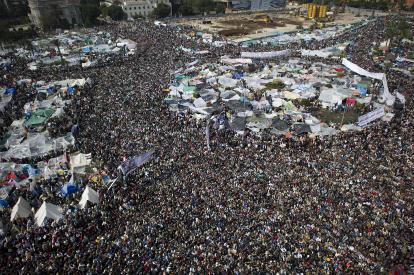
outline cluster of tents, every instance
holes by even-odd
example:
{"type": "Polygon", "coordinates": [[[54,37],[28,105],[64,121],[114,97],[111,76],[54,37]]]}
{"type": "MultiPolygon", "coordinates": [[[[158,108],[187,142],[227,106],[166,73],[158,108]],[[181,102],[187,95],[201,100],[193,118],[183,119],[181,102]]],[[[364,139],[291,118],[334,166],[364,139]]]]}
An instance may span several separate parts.
{"type": "MultiPolygon", "coordinates": [[[[307,133],[315,135],[332,135],[338,131],[327,121],[321,121],[316,112],[311,112],[305,107],[313,104],[325,108],[330,112],[352,108],[356,109],[371,103],[372,97],[371,91],[376,84],[372,81],[372,77],[357,70],[348,61],[344,61],[344,66],[335,66],[317,62],[310,62],[294,58],[282,64],[257,61],[264,59],[272,59],[282,56],[289,56],[290,50],[268,52],[242,52],[240,58],[222,56],[220,63],[202,64],[197,59],[174,73],[174,79],[168,89],[163,90],[168,94],[165,100],[171,110],[181,113],[190,110],[194,117],[201,119],[207,118],[216,119],[216,114],[222,112],[224,104],[230,127],[237,132],[241,132],[247,128],[255,132],[268,128],[274,133],[283,135],[289,132],[299,135],[307,133]]],[[[384,86],[384,95],[388,91],[384,86]]],[[[373,104],[381,105],[380,101],[373,104]]]]}
{"type": "MultiPolygon", "coordinates": [[[[46,219],[57,220],[63,218],[62,209],[58,206],[48,202],[44,201],[40,208],[34,213],[35,222],[39,226],[43,226],[46,219]]],[[[18,201],[13,207],[11,213],[11,220],[12,222],[18,219],[25,219],[33,216],[33,212],[32,208],[28,202],[23,198],[19,197],[18,201]]],[[[94,204],[99,204],[99,193],[87,185],[82,194],[81,199],[79,203],[79,207],[83,209],[88,206],[88,202],[94,204]]],[[[66,187],[61,188],[66,190],[66,192],[71,192],[70,187],[66,186],[66,187]]]]}

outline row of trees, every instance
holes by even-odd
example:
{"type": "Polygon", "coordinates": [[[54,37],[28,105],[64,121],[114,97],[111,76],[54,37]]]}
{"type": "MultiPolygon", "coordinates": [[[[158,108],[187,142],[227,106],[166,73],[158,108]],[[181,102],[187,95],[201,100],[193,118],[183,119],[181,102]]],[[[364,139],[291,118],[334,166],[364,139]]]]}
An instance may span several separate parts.
{"type": "MultiPolygon", "coordinates": [[[[410,8],[404,5],[404,1],[400,0],[397,4],[387,0],[346,0],[348,1],[342,0],[313,0],[312,2],[316,4],[323,4],[327,5],[342,6],[345,2],[347,6],[356,8],[369,9],[379,10],[386,11],[397,6],[402,10],[414,10],[414,5],[410,8]]],[[[301,4],[309,3],[309,0],[299,0],[298,2],[301,4]]]]}
{"type": "Polygon", "coordinates": [[[225,4],[221,3],[217,3],[212,0],[171,0],[172,8],[172,15],[181,15],[186,16],[205,13],[205,12],[209,12],[214,11],[218,13],[225,13],[225,4]]]}
{"type": "Polygon", "coordinates": [[[400,42],[404,39],[409,39],[409,40],[413,39],[413,37],[412,30],[410,25],[404,18],[400,17],[399,19],[390,23],[387,27],[385,34],[387,40],[389,40],[389,45],[386,46],[391,47],[392,45],[399,46],[400,42]]]}
{"type": "Polygon", "coordinates": [[[388,11],[389,9],[393,4],[388,1],[384,0],[375,1],[363,0],[352,0],[348,2],[348,6],[356,8],[368,9],[372,9],[384,11],[388,11]]]}
{"type": "Polygon", "coordinates": [[[84,25],[87,27],[94,25],[97,21],[97,18],[101,15],[105,17],[108,16],[113,20],[119,21],[120,20],[124,20],[127,18],[127,14],[122,10],[121,3],[119,0],[112,3],[114,4],[110,6],[104,5],[100,5],[101,0],[81,0],[81,14],[84,25]]]}

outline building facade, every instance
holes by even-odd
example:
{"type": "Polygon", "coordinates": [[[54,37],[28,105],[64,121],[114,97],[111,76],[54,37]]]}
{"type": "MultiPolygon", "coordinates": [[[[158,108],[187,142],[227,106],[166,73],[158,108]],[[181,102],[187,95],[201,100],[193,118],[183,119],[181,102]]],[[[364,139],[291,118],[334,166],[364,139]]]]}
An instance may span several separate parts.
{"type": "Polygon", "coordinates": [[[156,8],[158,4],[163,3],[167,5],[171,6],[169,0],[127,0],[122,3],[122,8],[127,15],[128,15],[128,18],[131,18],[139,16],[146,17],[150,15],[152,11],[156,8]]]}
{"type": "Polygon", "coordinates": [[[266,10],[271,9],[284,8],[286,5],[287,0],[232,0],[232,5],[234,9],[256,10],[266,10]]]}
{"type": "Polygon", "coordinates": [[[41,27],[45,25],[51,24],[52,25],[56,23],[57,25],[62,22],[66,22],[70,25],[78,24],[82,23],[80,9],[80,0],[28,0],[30,11],[29,17],[34,24],[41,27]]]}

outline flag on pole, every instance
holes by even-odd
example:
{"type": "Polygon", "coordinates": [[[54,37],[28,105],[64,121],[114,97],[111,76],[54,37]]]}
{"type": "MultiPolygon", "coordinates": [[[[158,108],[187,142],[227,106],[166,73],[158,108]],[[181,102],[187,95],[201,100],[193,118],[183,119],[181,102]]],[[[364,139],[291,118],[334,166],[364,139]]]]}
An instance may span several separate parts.
{"type": "Polygon", "coordinates": [[[207,119],[207,123],[205,132],[206,136],[207,149],[210,150],[210,121],[211,120],[207,119]]]}
{"type": "Polygon", "coordinates": [[[133,171],[146,163],[151,160],[152,156],[153,156],[154,150],[145,153],[126,160],[117,169],[121,170],[125,178],[129,173],[133,172],[133,171]]]}

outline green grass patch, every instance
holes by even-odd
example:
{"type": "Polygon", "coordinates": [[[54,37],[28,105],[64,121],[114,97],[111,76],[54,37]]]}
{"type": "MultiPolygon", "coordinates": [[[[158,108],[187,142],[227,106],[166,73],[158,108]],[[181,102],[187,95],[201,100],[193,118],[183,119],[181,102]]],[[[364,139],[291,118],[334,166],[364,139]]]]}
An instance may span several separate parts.
{"type": "Polygon", "coordinates": [[[322,108],[311,113],[314,116],[323,122],[327,123],[331,123],[340,124],[341,122],[344,124],[348,124],[356,122],[358,119],[358,112],[355,110],[351,110],[344,113],[342,112],[333,112],[327,109],[322,108]]]}
{"type": "Polygon", "coordinates": [[[265,86],[267,90],[276,89],[282,89],[286,86],[285,85],[281,80],[276,79],[271,82],[267,83],[265,86]]]}

